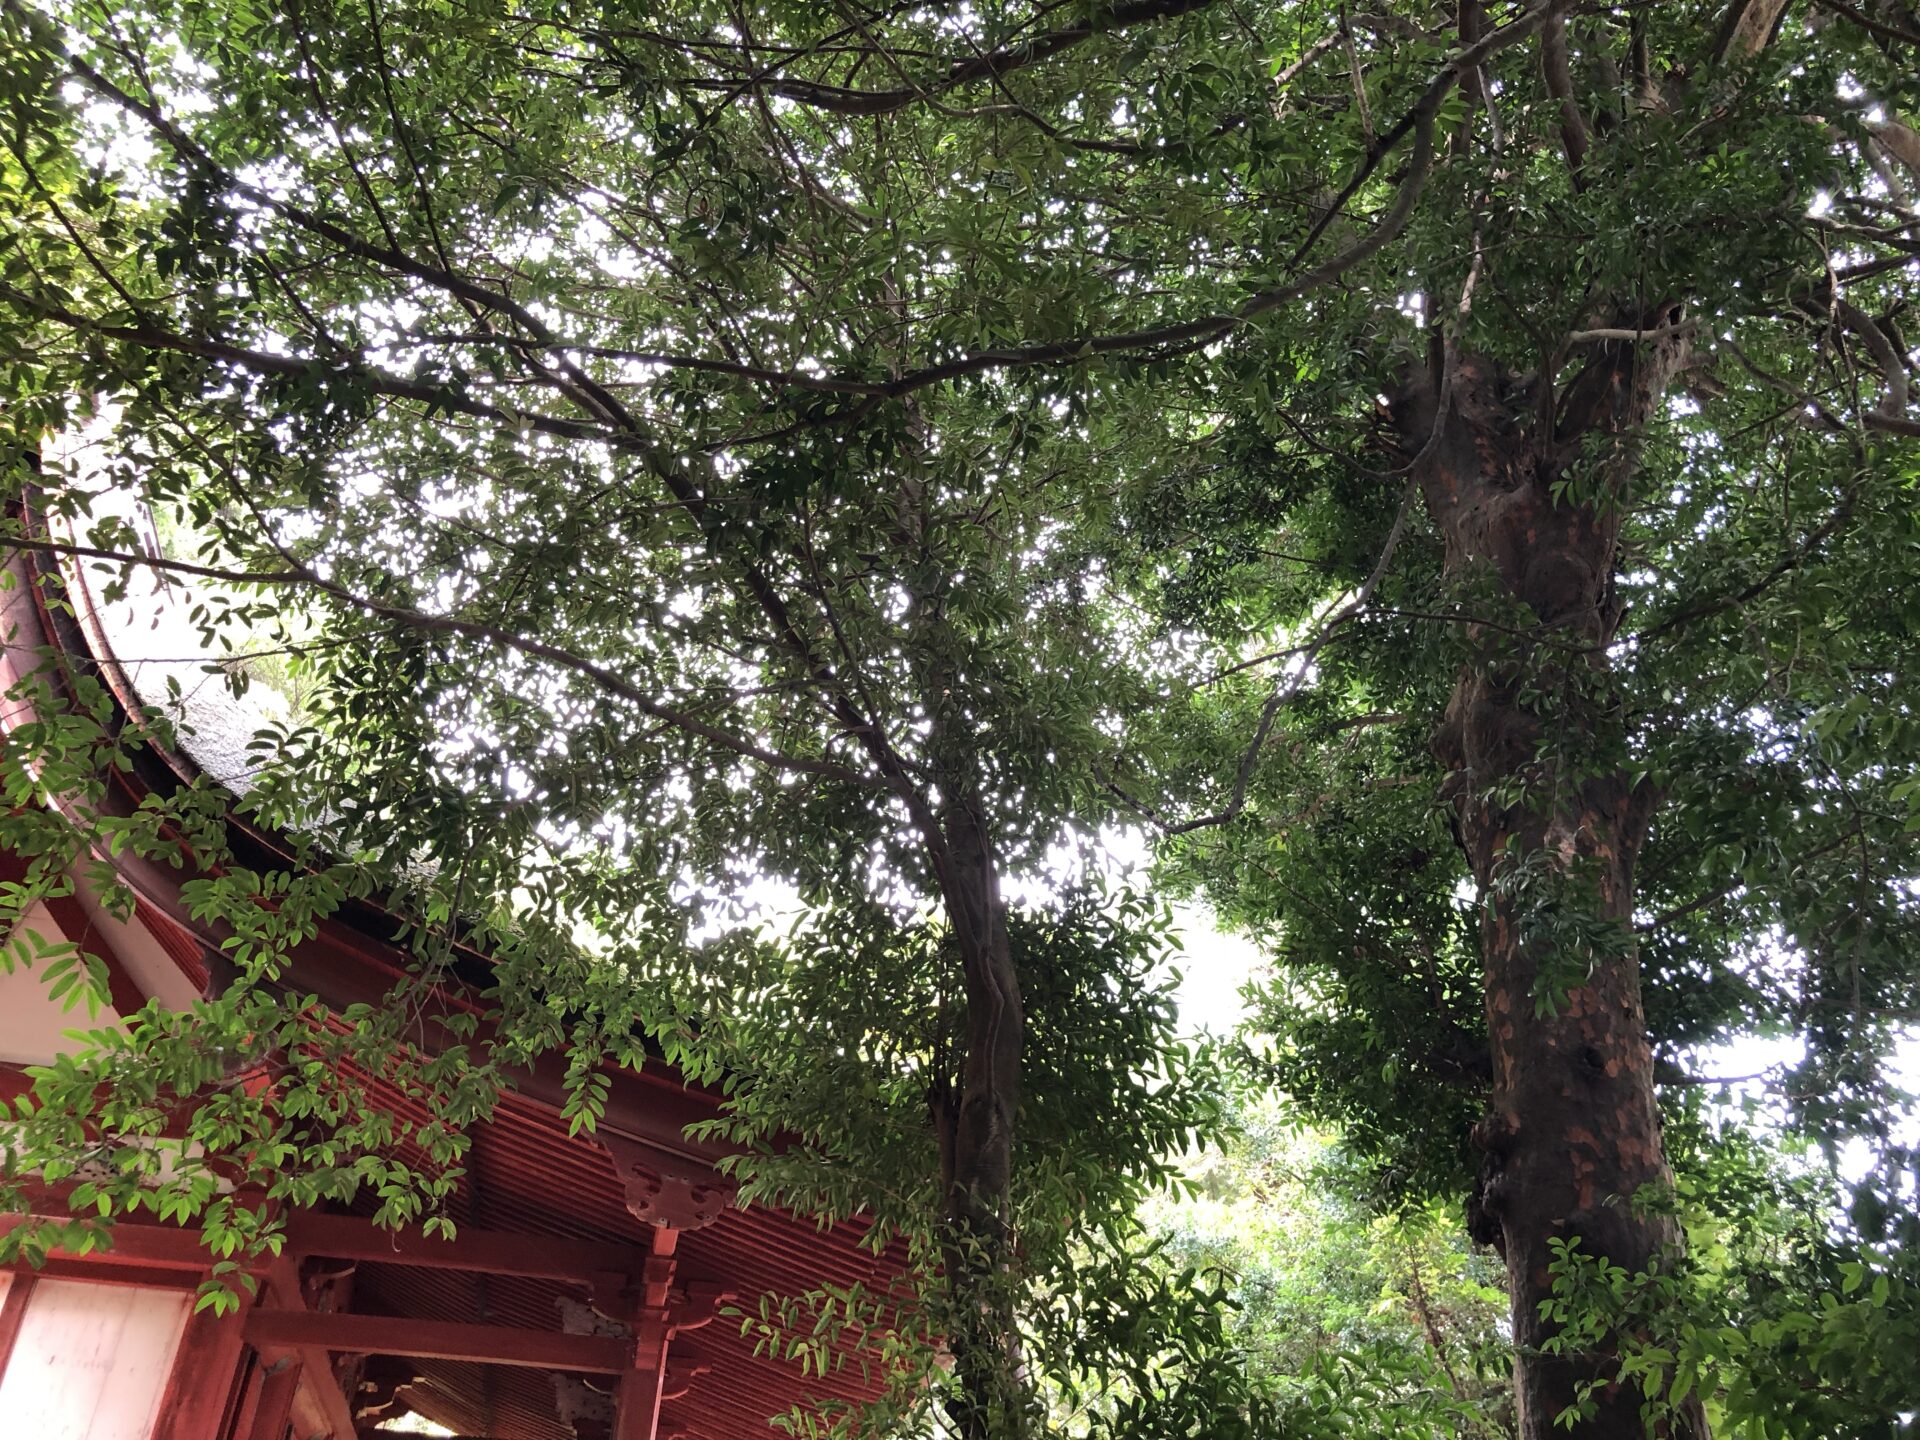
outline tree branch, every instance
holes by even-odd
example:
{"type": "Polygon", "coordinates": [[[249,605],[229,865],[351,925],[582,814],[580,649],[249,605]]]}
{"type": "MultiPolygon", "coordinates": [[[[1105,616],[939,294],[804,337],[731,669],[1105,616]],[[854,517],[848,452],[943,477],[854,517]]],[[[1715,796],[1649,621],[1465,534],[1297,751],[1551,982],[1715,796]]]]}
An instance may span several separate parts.
{"type": "MultiPolygon", "coordinates": [[[[706,496],[677,459],[666,454],[616,398],[565,356],[565,348],[541,320],[506,294],[359,236],[231,174],[153,104],[136,99],[78,57],[66,57],[46,21],[17,0],[0,0],[87,88],[145,120],[176,153],[245,198],[351,254],[513,319],[543,348],[559,354],[568,385],[549,381],[606,423],[604,428],[554,417],[525,417],[364,369],[357,371],[388,393],[569,438],[598,439],[639,456],[689,518],[708,536],[717,535],[706,496]]],[[[858,737],[898,795],[912,803],[915,787],[900,759],[878,734],[877,726],[852,703],[832,670],[797,627],[784,600],[758,565],[742,558],[736,572],[746,593],[772,623],[781,645],[801,663],[841,725],[858,737]]],[[[167,335],[155,337],[164,347],[247,365],[263,373],[302,373],[309,367],[302,362],[167,335]]],[[[113,329],[40,303],[42,313],[78,321],[105,335],[113,329]]]]}
{"type": "MultiPolygon", "coordinates": [[[[1693,915],[1733,895],[1747,885],[1743,879],[1736,879],[1688,902],[1671,908],[1634,927],[1637,933],[1644,934],[1657,930],[1677,920],[1693,915]]],[[[1857,838],[1851,829],[1846,835],[1835,841],[1795,857],[1787,866],[1791,869],[1852,846],[1857,838]]]]}
{"type": "Polygon", "coordinates": [[[1255,731],[1238,764],[1232,794],[1226,806],[1205,815],[1170,824],[1161,820],[1145,807],[1129,800],[1137,810],[1155,821],[1165,835],[1174,836],[1229,823],[1246,807],[1252,775],[1279,713],[1304,687],[1317,657],[1345,625],[1364,611],[1385,575],[1404,534],[1418,491],[1417,483],[1410,479],[1376,564],[1356,594],[1321,626],[1315,638],[1294,652],[1298,659],[1291,675],[1276,685],[1263,706],[1255,731]]]}
{"type": "Polygon", "coordinates": [[[1751,59],[1769,44],[1789,0],[1734,0],[1723,19],[1713,51],[1713,58],[1716,63],[1751,59]]]}
{"type": "Polygon", "coordinates": [[[1877,20],[1842,0],[1815,0],[1821,7],[1839,15],[1875,35],[1890,41],[1920,46],[1920,32],[1911,31],[1877,20]]]}
{"type": "Polygon", "coordinates": [[[744,90],[758,90],[781,99],[842,115],[865,117],[885,116],[915,103],[929,101],[969,83],[981,80],[995,80],[1043,61],[1094,38],[1143,24],[1178,17],[1207,8],[1216,0],[1123,0],[1084,22],[1055,29],[1022,44],[951,61],[939,75],[925,83],[876,91],[807,80],[770,80],[757,75],[736,79],[694,79],[687,82],[694,88],[737,95],[744,90]]]}
{"type": "MultiPolygon", "coordinates": [[[[1452,86],[1500,51],[1571,8],[1575,0],[1542,0],[1522,17],[1466,46],[1436,75],[1414,106],[1370,148],[1367,157],[1296,248],[1289,265],[1302,264],[1332,220],[1409,134],[1414,148],[1392,204],[1374,228],[1343,251],[1283,284],[1256,294],[1231,311],[1134,331],[1085,335],[1050,343],[980,351],[899,375],[885,383],[816,377],[661,352],[631,351],[632,359],[730,374],[784,387],[867,394],[868,402],[835,419],[863,420],[878,404],[930,386],[999,368],[1076,364],[1097,356],[1205,344],[1334,280],[1390,243],[1408,224],[1432,167],[1432,118],[1452,86]]],[[[232,192],[353,255],[510,318],[542,350],[560,357],[568,383],[556,386],[613,429],[628,430],[626,448],[645,451],[656,465],[668,464],[611,393],[565,357],[592,353],[591,348],[569,345],[522,305],[500,291],[351,232],[230,173],[153,104],[133,97],[79,57],[64,57],[74,76],[89,89],[143,119],[181,158],[219,178],[232,192]]],[[[1140,0],[1112,12],[1129,24],[1197,9],[1211,0],[1140,0]]],[[[813,421],[786,430],[736,438],[732,444],[770,441],[813,421]]],[[[32,20],[40,18],[16,0],[0,0],[6,10],[32,20]]],[[[1102,33],[1090,25],[1053,33],[1060,36],[1102,33]]],[[[965,63],[984,66],[1003,50],[965,63]]]]}
{"type": "MultiPolygon", "coordinates": [[[[233,193],[340,247],[347,253],[435,287],[464,302],[508,317],[543,344],[552,345],[555,337],[538,317],[503,292],[475,282],[442,265],[424,263],[392,247],[369,241],[304,208],[244,180],[216,162],[208,152],[168,118],[155,104],[137,99],[78,56],[66,56],[56,44],[51,52],[64,58],[72,74],[88,89],[144,120],[184,160],[216,178],[233,193]]],[[[629,418],[620,403],[562,354],[560,364],[584,409],[613,421],[629,418]]],[[[6,9],[32,27],[38,16],[16,0],[0,0],[6,9]]],[[[634,440],[644,443],[635,428],[634,440]]]]}
{"type": "Polygon", "coordinates": [[[1639,343],[1679,337],[1693,333],[1698,327],[1698,321],[1688,320],[1673,324],[1643,329],[1608,327],[1593,328],[1569,332],[1564,341],[1567,346],[1604,342],[1622,342],[1639,343]]]}
{"type": "Polygon", "coordinates": [[[1559,103],[1562,144],[1575,189],[1584,189],[1583,167],[1589,144],[1588,126],[1574,92],[1567,47],[1565,17],[1556,13],[1547,19],[1542,27],[1541,60],[1546,89],[1559,103]]]}
{"type": "Polygon", "coordinates": [[[108,324],[6,286],[0,286],[0,297],[28,313],[55,322],[72,330],[155,350],[190,355],[231,365],[262,377],[301,378],[329,373],[362,381],[378,393],[518,429],[523,428],[565,439],[598,441],[617,448],[637,448],[625,434],[593,423],[537,412],[519,411],[474,400],[450,389],[389,374],[366,365],[350,356],[329,360],[275,354],[195,338],[147,326],[122,326],[108,324]]]}
{"type": "Polygon", "coordinates": [[[1833,298],[1834,313],[1848,331],[1861,341],[1883,378],[1882,391],[1874,412],[1885,419],[1897,421],[1904,418],[1908,403],[1909,383],[1904,359],[1873,318],[1837,294],[1833,298]]]}
{"type": "Polygon", "coordinates": [[[583,675],[610,694],[629,703],[650,718],[740,756],[782,770],[813,775],[865,788],[887,788],[875,778],[834,762],[789,755],[739,737],[656,700],[606,666],[566,649],[488,623],[435,614],[367,599],[295,562],[282,570],[246,571],[23,536],[0,535],[0,548],[89,559],[214,580],[233,585],[311,588],[368,614],[417,631],[452,635],[488,642],[583,675]]]}

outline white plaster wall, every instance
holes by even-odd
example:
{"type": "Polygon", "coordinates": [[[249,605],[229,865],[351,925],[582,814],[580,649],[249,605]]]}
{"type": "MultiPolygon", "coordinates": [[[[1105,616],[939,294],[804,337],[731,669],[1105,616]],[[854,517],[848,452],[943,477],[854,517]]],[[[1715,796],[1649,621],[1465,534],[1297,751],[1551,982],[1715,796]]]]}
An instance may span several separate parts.
{"type": "Polygon", "coordinates": [[[200,998],[198,991],[143,922],[124,921],[106,912],[81,868],[75,871],[76,895],[98,937],[98,943],[118,957],[126,974],[143,996],[156,997],[169,1009],[185,1009],[200,998]]]}
{"type": "Polygon", "coordinates": [[[13,1352],[0,1383],[0,1435],[35,1440],[149,1440],[188,1314],[189,1293],[42,1278],[35,1284],[13,1352]]]}

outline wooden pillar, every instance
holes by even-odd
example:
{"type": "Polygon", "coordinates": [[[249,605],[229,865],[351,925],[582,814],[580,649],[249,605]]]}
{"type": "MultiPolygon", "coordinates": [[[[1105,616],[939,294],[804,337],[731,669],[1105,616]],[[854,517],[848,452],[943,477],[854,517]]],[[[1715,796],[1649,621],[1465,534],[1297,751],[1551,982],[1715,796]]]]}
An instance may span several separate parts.
{"type": "Polygon", "coordinates": [[[25,1318],[26,1310],[36,1283],[36,1277],[28,1272],[15,1272],[0,1307],[0,1377],[4,1376],[10,1356],[25,1318]]]}
{"type": "Polygon", "coordinates": [[[655,1228],[652,1252],[645,1264],[640,1303],[632,1320],[635,1341],[632,1367],[622,1376],[619,1383],[614,1440],[657,1440],[664,1389],[666,1354],[671,1334],[668,1309],[678,1231],[666,1225],[655,1228]]]}
{"type": "Polygon", "coordinates": [[[235,1440],[285,1440],[294,1401],[302,1376],[302,1366],[298,1357],[284,1356],[270,1363],[262,1362],[252,1396],[251,1414],[242,1417],[242,1424],[235,1428],[235,1440]]]}
{"type": "Polygon", "coordinates": [[[243,1293],[240,1307],[217,1317],[210,1308],[191,1315],[185,1328],[152,1433],[152,1440],[226,1440],[226,1424],[245,1350],[244,1327],[251,1300],[243,1293]]]}
{"type": "Polygon", "coordinates": [[[621,1380],[614,1440],[657,1440],[664,1374],[664,1342],[652,1368],[647,1370],[638,1365],[621,1380]]]}

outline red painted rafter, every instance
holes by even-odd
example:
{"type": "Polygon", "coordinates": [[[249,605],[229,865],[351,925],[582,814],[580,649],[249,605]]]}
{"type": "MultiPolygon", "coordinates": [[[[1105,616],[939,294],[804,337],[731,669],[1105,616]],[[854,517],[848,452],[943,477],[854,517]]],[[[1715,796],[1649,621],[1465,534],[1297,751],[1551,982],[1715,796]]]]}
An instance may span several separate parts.
{"type": "Polygon", "coordinates": [[[637,1313],[632,1317],[635,1336],[629,1368],[621,1375],[617,1392],[614,1440],[656,1440],[665,1390],[666,1357],[672,1334],[669,1322],[671,1287],[675,1276],[678,1231],[662,1226],[654,1233],[653,1254],[647,1263],[637,1313]]]}
{"type": "MultiPolygon", "coordinates": [[[[291,1362],[297,1374],[289,1409],[294,1423],[293,1434],[303,1440],[354,1440],[357,1429],[351,1406],[337,1379],[327,1350],[315,1345],[278,1345],[249,1340],[269,1365],[291,1362]]],[[[268,1269],[264,1284],[269,1304],[281,1309],[304,1314],[306,1303],[299,1278],[299,1267],[292,1257],[283,1255],[268,1269]]],[[[285,1440],[279,1434],[269,1440],[285,1440]]]]}
{"type": "Polygon", "coordinates": [[[31,1275],[44,1279],[68,1280],[84,1283],[119,1285],[143,1289],[184,1291],[196,1288],[205,1271],[193,1272],[174,1266],[127,1263],[106,1264],[89,1263],[90,1258],[72,1259],[56,1254],[37,1267],[21,1259],[1,1268],[19,1277],[31,1275]]]}

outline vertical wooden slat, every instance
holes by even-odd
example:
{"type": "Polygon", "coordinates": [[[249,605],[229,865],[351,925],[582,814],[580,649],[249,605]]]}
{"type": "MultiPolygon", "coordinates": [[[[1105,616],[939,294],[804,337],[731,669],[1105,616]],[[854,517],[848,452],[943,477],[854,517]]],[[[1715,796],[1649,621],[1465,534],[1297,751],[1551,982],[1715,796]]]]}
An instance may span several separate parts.
{"type": "Polygon", "coordinates": [[[208,1309],[190,1317],[177,1352],[152,1433],[152,1440],[221,1440],[245,1351],[243,1329],[250,1302],[244,1295],[239,1309],[217,1317],[208,1309]]]}
{"type": "Polygon", "coordinates": [[[0,1377],[4,1377],[9,1359],[20,1331],[37,1278],[32,1273],[16,1273],[11,1276],[11,1282],[0,1302],[0,1377]]]}
{"type": "Polygon", "coordinates": [[[236,1426],[235,1440],[285,1440],[295,1396],[302,1378],[302,1364],[297,1358],[287,1356],[258,1368],[253,1410],[250,1417],[245,1417],[246,1429],[236,1426]]]}
{"type": "Polygon", "coordinates": [[[218,1440],[241,1440],[250,1433],[258,1408],[261,1391],[265,1382],[264,1368],[259,1356],[250,1346],[244,1350],[239,1373],[240,1377],[236,1400],[231,1409],[230,1422],[223,1430],[218,1440]]]}
{"type": "Polygon", "coordinates": [[[305,1353],[300,1365],[290,1414],[303,1437],[323,1436],[328,1440],[356,1440],[356,1431],[348,1400],[334,1376],[325,1351],[312,1350],[305,1353]]]}

